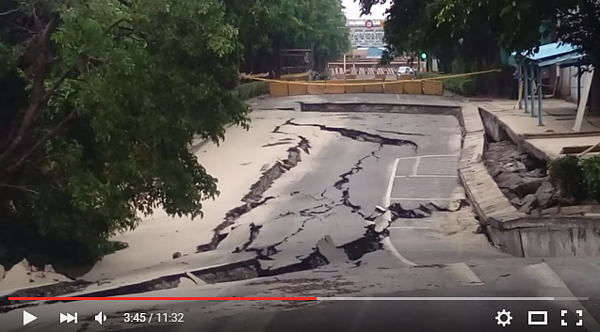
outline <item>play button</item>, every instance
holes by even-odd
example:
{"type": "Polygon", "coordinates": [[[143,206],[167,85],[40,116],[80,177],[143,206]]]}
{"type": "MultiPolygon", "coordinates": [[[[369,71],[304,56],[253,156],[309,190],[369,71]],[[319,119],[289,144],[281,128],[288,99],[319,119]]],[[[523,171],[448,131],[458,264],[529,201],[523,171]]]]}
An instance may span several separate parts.
{"type": "Polygon", "coordinates": [[[24,326],[36,320],[39,317],[37,317],[30,313],[26,311],[23,311],[23,326],[24,326]]]}

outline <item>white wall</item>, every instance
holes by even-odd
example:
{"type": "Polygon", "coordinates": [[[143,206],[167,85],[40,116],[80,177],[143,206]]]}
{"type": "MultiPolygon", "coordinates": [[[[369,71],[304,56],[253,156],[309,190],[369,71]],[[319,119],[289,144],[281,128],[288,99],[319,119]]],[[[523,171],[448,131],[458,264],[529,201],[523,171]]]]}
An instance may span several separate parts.
{"type": "MultiPolygon", "coordinates": [[[[578,86],[577,68],[574,67],[561,68],[561,83],[559,89],[561,96],[573,101],[577,102],[578,94],[577,88],[578,86]]],[[[583,83],[588,73],[585,71],[581,78],[581,82],[583,83]]]]}

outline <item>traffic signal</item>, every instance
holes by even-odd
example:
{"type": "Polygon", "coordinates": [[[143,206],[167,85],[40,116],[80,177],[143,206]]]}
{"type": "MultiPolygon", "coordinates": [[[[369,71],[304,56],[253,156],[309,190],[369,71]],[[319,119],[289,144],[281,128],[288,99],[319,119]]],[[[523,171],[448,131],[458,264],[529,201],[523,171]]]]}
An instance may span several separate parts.
{"type": "Polygon", "coordinates": [[[424,52],[423,51],[420,55],[421,59],[425,60],[427,58],[427,54],[424,52]]]}

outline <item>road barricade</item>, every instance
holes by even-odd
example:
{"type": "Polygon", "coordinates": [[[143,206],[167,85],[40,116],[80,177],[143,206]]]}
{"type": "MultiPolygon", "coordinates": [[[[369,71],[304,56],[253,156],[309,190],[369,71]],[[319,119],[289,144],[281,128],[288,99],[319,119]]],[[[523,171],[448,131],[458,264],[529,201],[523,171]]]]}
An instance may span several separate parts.
{"type": "Polygon", "coordinates": [[[288,84],[286,83],[270,83],[270,96],[273,97],[278,97],[287,96],[289,95],[288,88],[288,84]]]}
{"type": "Polygon", "coordinates": [[[410,81],[405,81],[404,84],[403,88],[403,93],[408,94],[423,94],[422,84],[422,80],[412,80],[410,81]]]}
{"type": "Polygon", "coordinates": [[[325,94],[326,92],[326,85],[307,85],[307,94],[312,95],[318,95],[325,94]]]}
{"type": "MultiPolygon", "coordinates": [[[[302,95],[302,94],[315,95],[326,94],[371,93],[410,94],[443,95],[444,91],[444,87],[443,80],[449,78],[469,76],[485,74],[494,72],[498,72],[501,70],[489,70],[477,72],[441,76],[425,79],[408,79],[406,75],[400,75],[400,80],[387,81],[383,79],[359,80],[353,79],[349,79],[337,81],[290,81],[276,80],[259,77],[255,75],[240,74],[240,78],[269,82],[270,84],[270,95],[273,97],[302,95]]],[[[351,77],[355,77],[355,75],[346,75],[346,78],[351,77]]]]}
{"type": "Polygon", "coordinates": [[[425,80],[424,82],[423,80],[423,94],[428,95],[443,95],[444,91],[444,85],[442,81],[425,80]]]}
{"type": "Polygon", "coordinates": [[[384,85],[383,81],[379,84],[366,84],[364,85],[365,93],[384,93],[384,85]]]}
{"type": "Polygon", "coordinates": [[[306,95],[308,94],[308,85],[302,84],[287,83],[288,87],[289,96],[306,95]]]}
{"type": "Polygon", "coordinates": [[[406,82],[389,82],[384,84],[384,93],[391,94],[403,94],[404,92],[404,83],[406,82]]]}
{"type": "Polygon", "coordinates": [[[345,88],[344,84],[329,83],[325,86],[326,88],[326,93],[329,94],[344,94],[345,92],[345,88]]]}

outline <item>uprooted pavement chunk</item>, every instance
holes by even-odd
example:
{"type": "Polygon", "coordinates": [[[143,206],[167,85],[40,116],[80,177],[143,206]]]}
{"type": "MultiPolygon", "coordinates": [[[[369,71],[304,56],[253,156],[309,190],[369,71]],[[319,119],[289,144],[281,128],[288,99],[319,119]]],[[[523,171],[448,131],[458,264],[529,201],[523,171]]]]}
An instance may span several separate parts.
{"type": "Polygon", "coordinates": [[[318,241],[316,245],[317,249],[322,256],[325,257],[328,263],[339,262],[345,262],[348,260],[348,256],[346,254],[343,249],[336,247],[330,235],[326,235],[325,237],[318,241]]]}
{"type": "Polygon", "coordinates": [[[554,205],[559,199],[559,193],[553,186],[550,180],[546,179],[538,189],[535,195],[539,203],[539,207],[542,209],[548,208],[554,205]]]}
{"type": "Polygon", "coordinates": [[[539,204],[538,199],[535,194],[529,194],[521,201],[522,205],[519,209],[519,212],[524,212],[522,213],[530,214],[532,210],[537,208],[539,204]]]}
{"type": "Polygon", "coordinates": [[[513,193],[520,197],[524,197],[530,194],[534,194],[539,188],[546,179],[545,178],[533,177],[522,176],[522,174],[516,173],[500,173],[496,178],[499,188],[503,189],[503,188],[507,189],[513,193]]]}

